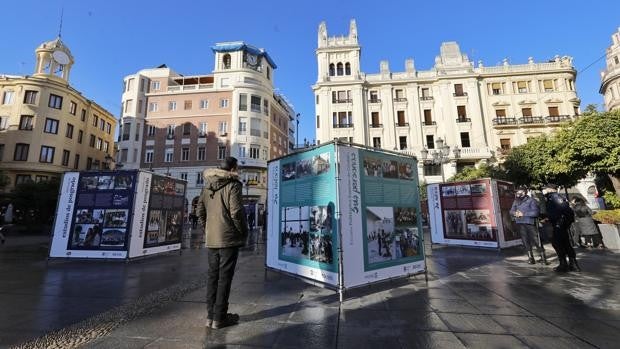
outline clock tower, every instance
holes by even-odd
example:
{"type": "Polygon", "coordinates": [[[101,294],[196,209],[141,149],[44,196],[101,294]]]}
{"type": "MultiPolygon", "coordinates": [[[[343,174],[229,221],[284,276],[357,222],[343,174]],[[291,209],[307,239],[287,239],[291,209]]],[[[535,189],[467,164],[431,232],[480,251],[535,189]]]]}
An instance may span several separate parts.
{"type": "Polygon", "coordinates": [[[34,76],[42,76],[55,78],[64,80],[68,82],[71,68],[74,62],[74,59],[68,47],[64,44],[59,36],[55,39],[41,44],[35,51],[37,59],[36,63],[34,76]]]}

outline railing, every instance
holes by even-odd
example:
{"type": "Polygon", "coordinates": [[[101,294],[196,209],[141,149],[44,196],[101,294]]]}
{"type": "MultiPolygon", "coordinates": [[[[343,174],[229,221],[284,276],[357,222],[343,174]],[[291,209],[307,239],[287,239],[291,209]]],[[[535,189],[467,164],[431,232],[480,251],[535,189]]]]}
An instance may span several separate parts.
{"type": "Polygon", "coordinates": [[[407,100],[407,98],[401,97],[397,97],[392,100],[395,102],[406,102],[407,100]]]}
{"type": "Polygon", "coordinates": [[[568,115],[558,115],[556,116],[548,116],[546,117],[546,121],[549,123],[557,123],[571,120],[571,117],[568,115]]]}
{"type": "Polygon", "coordinates": [[[254,112],[260,113],[261,111],[261,105],[259,104],[251,104],[250,109],[253,113],[254,112]]]}
{"type": "Polygon", "coordinates": [[[382,128],[383,126],[383,124],[379,123],[373,123],[369,124],[369,127],[374,128],[382,128]]]}
{"type": "Polygon", "coordinates": [[[332,103],[352,103],[352,99],[336,99],[332,101],[334,102],[332,103]]]}
{"type": "Polygon", "coordinates": [[[517,119],[515,118],[499,117],[492,120],[493,121],[493,125],[516,125],[517,123],[517,119]]]}
{"type": "Polygon", "coordinates": [[[167,134],[166,139],[174,139],[174,134],[167,134]]]}
{"type": "Polygon", "coordinates": [[[539,116],[525,116],[527,117],[523,117],[519,118],[519,123],[524,124],[540,124],[544,123],[544,121],[543,117],[539,116]]]}
{"type": "Polygon", "coordinates": [[[372,97],[369,101],[369,103],[381,103],[381,99],[376,98],[372,99],[372,97]]]}
{"type": "Polygon", "coordinates": [[[353,128],[353,123],[348,124],[344,123],[340,124],[333,124],[333,128],[353,128]]]}
{"type": "Polygon", "coordinates": [[[428,121],[424,121],[422,122],[423,126],[432,126],[436,125],[436,121],[432,121],[426,122],[428,121]]]}
{"type": "Polygon", "coordinates": [[[213,88],[213,84],[193,84],[191,85],[186,85],[168,86],[167,91],[170,92],[189,91],[193,90],[197,90],[208,89],[213,88]]]}
{"type": "Polygon", "coordinates": [[[409,125],[409,123],[407,122],[398,122],[394,125],[396,125],[396,127],[408,127],[409,125]]]}
{"type": "Polygon", "coordinates": [[[421,95],[420,100],[432,100],[434,99],[433,96],[422,96],[421,95]]]}
{"type": "Polygon", "coordinates": [[[452,96],[457,97],[463,97],[468,95],[467,92],[460,92],[458,93],[456,92],[452,94],[454,95],[452,96]]]}
{"type": "Polygon", "coordinates": [[[459,123],[471,122],[471,118],[463,117],[458,117],[457,119],[456,117],[456,122],[459,123]]]}

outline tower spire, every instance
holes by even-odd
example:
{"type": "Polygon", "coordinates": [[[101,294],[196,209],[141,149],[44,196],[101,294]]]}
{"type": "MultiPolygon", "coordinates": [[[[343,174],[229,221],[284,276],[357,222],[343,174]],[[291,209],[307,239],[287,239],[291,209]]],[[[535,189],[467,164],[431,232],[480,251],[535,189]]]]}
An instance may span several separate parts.
{"type": "Polygon", "coordinates": [[[64,11],[64,7],[62,7],[61,10],[60,21],[59,28],[58,37],[61,38],[62,30],[63,19],[64,11]]]}

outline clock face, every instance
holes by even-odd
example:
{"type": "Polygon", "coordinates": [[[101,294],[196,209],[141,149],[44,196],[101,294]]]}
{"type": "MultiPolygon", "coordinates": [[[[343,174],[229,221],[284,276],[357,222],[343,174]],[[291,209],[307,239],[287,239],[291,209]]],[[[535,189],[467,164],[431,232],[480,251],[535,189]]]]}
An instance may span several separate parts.
{"type": "Polygon", "coordinates": [[[62,65],[65,65],[69,63],[70,61],[69,57],[65,52],[61,51],[54,51],[52,55],[53,59],[58,63],[62,65]]]}
{"type": "Polygon", "coordinates": [[[247,63],[251,65],[256,65],[257,63],[257,55],[247,54],[247,63]]]}

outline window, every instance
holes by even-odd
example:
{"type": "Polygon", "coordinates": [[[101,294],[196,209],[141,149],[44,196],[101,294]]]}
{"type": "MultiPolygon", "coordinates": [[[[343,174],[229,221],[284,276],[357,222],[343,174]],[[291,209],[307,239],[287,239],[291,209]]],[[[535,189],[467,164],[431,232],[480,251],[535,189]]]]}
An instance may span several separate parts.
{"type": "Polygon", "coordinates": [[[158,103],[152,102],[150,103],[149,104],[149,110],[150,112],[154,112],[158,111],[158,103]]]}
{"type": "Polygon", "coordinates": [[[543,91],[546,92],[553,92],[554,90],[553,80],[543,80],[542,83],[543,87],[543,91]]]}
{"type": "Polygon", "coordinates": [[[554,106],[555,107],[548,107],[549,115],[550,116],[559,116],[559,108],[554,106]]]}
{"type": "Polygon", "coordinates": [[[63,165],[61,166],[69,166],[70,156],[70,151],[66,150],[63,150],[62,160],[61,164],[63,165]]]}
{"type": "Polygon", "coordinates": [[[81,111],[81,120],[83,123],[86,119],[86,111],[87,110],[83,109],[81,111]]]}
{"type": "Polygon", "coordinates": [[[208,100],[204,99],[202,100],[200,100],[200,109],[207,109],[208,107],[208,100]]]}
{"type": "MultiPolygon", "coordinates": [[[[239,145],[238,150],[238,156],[241,158],[245,158],[246,156],[246,146],[244,145],[239,145]]],[[[275,147],[274,148],[275,150],[275,147]]]]}
{"type": "Polygon", "coordinates": [[[145,163],[152,163],[153,161],[154,150],[152,149],[147,149],[145,153],[145,163]]]}
{"type": "Polygon", "coordinates": [[[175,111],[176,109],[176,101],[169,101],[168,106],[168,110],[171,111],[175,111]]]}
{"type": "Polygon", "coordinates": [[[11,90],[6,90],[3,95],[2,104],[12,104],[14,99],[15,92],[11,90]]]}
{"type": "Polygon", "coordinates": [[[36,175],[35,178],[35,183],[47,182],[49,178],[49,176],[41,175],[36,175]]]}
{"type": "Polygon", "coordinates": [[[124,123],[122,126],[122,138],[120,138],[124,141],[126,141],[130,139],[130,133],[131,123],[124,123]]]}
{"type": "Polygon", "coordinates": [[[500,139],[500,146],[502,150],[507,150],[511,149],[511,142],[509,138],[508,139],[504,138],[505,139],[500,139]]]}
{"type": "Polygon", "coordinates": [[[202,174],[202,172],[197,172],[196,180],[196,184],[199,185],[205,184],[204,183],[204,178],[202,174]]]}
{"type": "Polygon", "coordinates": [[[491,86],[491,93],[494,95],[498,95],[502,94],[502,84],[500,83],[492,83],[491,86]]]}
{"type": "Polygon", "coordinates": [[[225,99],[220,99],[220,108],[227,108],[228,106],[228,99],[223,98],[225,99]]]}
{"type": "Polygon", "coordinates": [[[426,138],[426,144],[428,149],[434,149],[435,147],[434,140],[434,136],[432,135],[427,135],[426,138]]]}
{"type": "Polygon", "coordinates": [[[106,123],[104,119],[102,118],[100,118],[99,121],[99,129],[102,131],[106,130],[105,129],[105,123],[106,123]]]}
{"type": "Polygon", "coordinates": [[[75,102],[71,101],[70,104],[70,114],[75,115],[76,115],[77,111],[77,104],[75,102]]]}
{"type": "Polygon", "coordinates": [[[271,70],[269,66],[267,66],[266,72],[266,76],[269,81],[271,77],[271,70]]]}
{"type": "Polygon", "coordinates": [[[441,164],[425,164],[423,168],[424,176],[437,176],[441,175],[441,164]]]}
{"type": "Polygon", "coordinates": [[[68,123],[67,125],[66,132],[66,137],[71,139],[73,137],[73,133],[74,127],[73,125],[68,123]]]}
{"type": "Polygon", "coordinates": [[[190,154],[189,148],[182,148],[181,161],[189,161],[189,152],[190,154]]]}
{"type": "Polygon", "coordinates": [[[0,161],[3,161],[4,154],[4,150],[5,146],[4,144],[0,144],[0,161]]]}
{"type": "Polygon", "coordinates": [[[168,125],[167,128],[167,138],[172,139],[170,138],[174,138],[175,125],[168,125]]]}
{"type": "Polygon", "coordinates": [[[111,124],[108,122],[106,122],[106,132],[107,134],[111,134],[111,124]]]}
{"type": "Polygon", "coordinates": [[[332,62],[329,66],[329,76],[334,76],[335,74],[335,66],[332,62]]]}
{"type": "Polygon", "coordinates": [[[151,89],[156,91],[159,90],[160,90],[160,82],[158,81],[152,81],[151,84],[151,89]]]}
{"type": "Polygon", "coordinates": [[[465,118],[467,117],[466,108],[465,106],[457,106],[457,114],[459,118],[460,119],[465,118]]]}
{"type": "Polygon", "coordinates": [[[0,116],[0,130],[6,130],[8,127],[8,123],[9,117],[7,116],[0,116]]]}
{"type": "Polygon", "coordinates": [[[197,156],[197,160],[202,161],[204,161],[206,158],[206,148],[204,147],[198,147],[197,156]]]}
{"type": "Polygon", "coordinates": [[[316,117],[316,127],[317,129],[320,128],[320,117],[318,114],[316,117]]]}
{"type": "Polygon", "coordinates": [[[239,97],[239,111],[247,111],[247,94],[240,94],[239,97]]]}
{"type": "Polygon", "coordinates": [[[61,109],[62,108],[62,104],[63,98],[60,96],[54,94],[50,94],[48,106],[51,108],[57,109],[61,109]]]}
{"type": "Polygon", "coordinates": [[[343,64],[339,62],[338,64],[337,62],[337,66],[336,71],[337,69],[337,74],[338,76],[342,76],[343,74],[343,64]]]}
{"type": "Polygon", "coordinates": [[[461,142],[461,146],[464,148],[469,148],[470,146],[470,141],[469,132],[461,132],[460,134],[461,142]]]}
{"type": "Polygon", "coordinates": [[[505,118],[506,116],[506,110],[504,109],[497,109],[496,112],[496,117],[499,118],[505,118]]]}
{"type": "Polygon", "coordinates": [[[222,160],[226,158],[226,146],[218,146],[218,160],[222,160]]]}
{"type": "Polygon", "coordinates": [[[377,91],[369,91],[369,97],[370,103],[375,103],[379,102],[378,93],[377,91]]]}
{"type": "Polygon", "coordinates": [[[251,118],[250,121],[250,134],[251,136],[260,137],[261,135],[261,120],[256,118],[251,118]]]}
{"type": "Polygon", "coordinates": [[[92,121],[92,126],[97,127],[98,123],[99,120],[97,115],[94,115],[92,121]]]}
{"type": "Polygon", "coordinates": [[[371,122],[372,127],[379,127],[381,123],[380,122],[379,116],[379,112],[371,112],[371,122]]]}
{"type": "Polygon", "coordinates": [[[407,137],[405,136],[399,136],[399,149],[402,150],[406,150],[407,148],[407,137]]]}
{"type": "Polygon", "coordinates": [[[155,136],[156,128],[154,125],[148,125],[147,128],[147,136],[151,137],[154,136],[155,136]]]}
{"type": "Polygon", "coordinates": [[[25,91],[24,99],[23,103],[26,104],[36,104],[37,97],[38,93],[38,91],[28,90],[25,91]]]}
{"type": "Polygon", "coordinates": [[[247,118],[240,118],[239,121],[239,129],[238,131],[239,135],[246,135],[247,133],[247,118]]]}
{"type": "Polygon", "coordinates": [[[87,157],[86,171],[87,170],[91,170],[93,166],[93,159],[91,157],[87,157]]]}
{"type": "Polygon", "coordinates": [[[251,104],[250,109],[252,112],[256,112],[260,113],[261,111],[261,98],[260,96],[252,95],[251,98],[251,104]]]}
{"type": "Polygon", "coordinates": [[[249,151],[249,157],[253,159],[259,159],[260,155],[260,146],[256,145],[251,145],[249,151]]]}
{"type": "Polygon", "coordinates": [[[263,99],[263,114],[268,116],[269,114],[269,101],[267,99],[263,99]]]}
{"type": "Polygon", "coordinates": [[[405,120],[405,112],[403,111],[397,111],[397,125],[400,126],[406,126],[407,124],[405,120]]]}
{"type": "Polygon", "coordinates": [[[373,137],[373,147],[376,148],[381,148],[381,138],[379,137],[373,137]]]}
{"type": "Polygon", "coordinates": [[[29,148],[29,144],[20,143],[16,143],[15,148],[14,157],[14,161],[27,161],[28,157],[29,148]]]}
{"type": "Polygon", "coordinates": [[[220,135],[226,135],[227,131],[227,122],[223,121],[221,122],[219,122],[218,130],[220,135]]]}
{"type": "Polygon", "coordinates": [[[109,147],[109,143],[108,141],[104,141],[103,144],[102,151],[106,153],[108,153],[109,147]]]}
{"type": "Polygon", "coordinates": [[[82,130],[78,130],[78,136],[77,140],[79,144],[82,144],[83,135],[83,131],[82,130]]]}
{"type": "Polygon", "coordinates": [[[140,98],[138,101],[138,111],[137,109],[138,114],[141,114],[142,113],[143,103],[143,102],[140,98]]]}
{"type": "Polygon", "coordinates": [[[574,115],[578,116],[579,114],[579,107],[577,106],[573,106],[574,114],[574,115]]]}
{"type": "Polygon", "coordinates": [[[205,122],[201,122],[199,126],[199,136],[202,137],[206,137],[208,130],[208,124],[205,122]]]}
{"type": "Polygon", "coordinates": [[[75,154],[74,159],[74,164],[73,168],[76,169],[78,169],[79,168],[80,156],[79,154],[75,154]]]}
{"type": "Polygon", "coordinates": [[[231,67],[231,58],[230,54],[225,54],[222,59],[223,65],[223,69],[230,69],[231,67]]]}
{"type": "Polygon", "coordinates": [[[180,179],[183,180],[187,181],[188,175],[186,172],[182,172],[181,174],[180,172],[180,179]]]}
{"type": "Polygon", "coordinates": [[[20,119],[19,130],[32,130],[33,128],[33,126],[34,116],[30,115],[22,115],[20,119]]]}
{"type": "Polygon", "coordinates": [[[172,148],[166,148],[165,153],[165,157],[164,162],[173,162],[174,156],[174,149],[172,148]]]}
{"type": "Polygon", "coordinates": [[[32,180],[30,175],[23,175],[19,174],[17,175],[16,176],[16,182],[15,184],[17,185],[31,182],[32,180]]]}
{"type": "Polygon", "coordinates": [[[346,62],[348,63],[345,63],[345,75],[351,75],[351,68],[350,63],[346,62]]]}
{"type": "Polygon", "coordinates": [[[518,81],[516,84],[516,89],[518,93],[527,93],[528,91],[528,86],[527,81],[518,81]]]}
{"type": "Polygon", "coordinates": [[[89,146],[94,148],[95,146],[96,141],[96,137],[95,136],[91,134],[90,136],[89,145],[89,146]]]}
{"type": "Polygon", "coordinates": [[[429,99],[431,97],[430,93],[430,89],[428,88],[423,88],[421,89],[422,99],[429,99]]]}
{"type": "Polygon", "coordinates": [[[140,79],[139,88],[140,92],[144,92],[145,80],[146,79],[142,78],[140,79]]]}
{"type": "Polygon", "coordinates": [[[433,123],[432,117],[432,113],[431,109],[426,109],[423,111],[424,115],[424,124],[427,125],[432,125],[433,123]]]}
{"type": "Polygon", "coordinates": [[[183,124],[183,135],[190,135],[191,131],[192,124],[188,122],[187,122],[183,124]]]}
{"type": "Polygon", "coordinates": [[[134,80],[135,79],[132,78],[128,79],[126,86],[127,86],[126,92],[127,91],[128,91],[132,90],[133,86],[134,80]]]}
{"type": "Polygon", "coordinates": [[[404,91],[402,89],[399,89],[395,90],[395,97],[396,101],[401,101],[405,100],[404,91]]]}
{"type": "Polygon", "coordinates": [[[454,96],[464,96],[466,95],[463,90],[463,85],[461,84],[455,84],[454,87],[454,96]]]}
{"type": "Polygon", "coordinates": [[[41,149],[39,162],[46,163],[53,163],[55,148],[53,147],[45,146],[41,146],[41,149]]]}
{"type": "Polygon", "coordinates": [[[101,150],[102,148],[103,140],[101,138],[97,138],[95,143],[95,147],[97,150],[101,150]]]}
{"type": "Polygon", "coordinates": [[[125,113],[129,113],[132,110],[133,106],[133,100],[130,99],[125,102],[125,106],[124,111],[125,113]]]}
{"type": "Polygon", "coordinates": [[[523,117],[531,117],[532,115],[532,109],[530,108],[522,108],[522,113],[523,117]]]}

